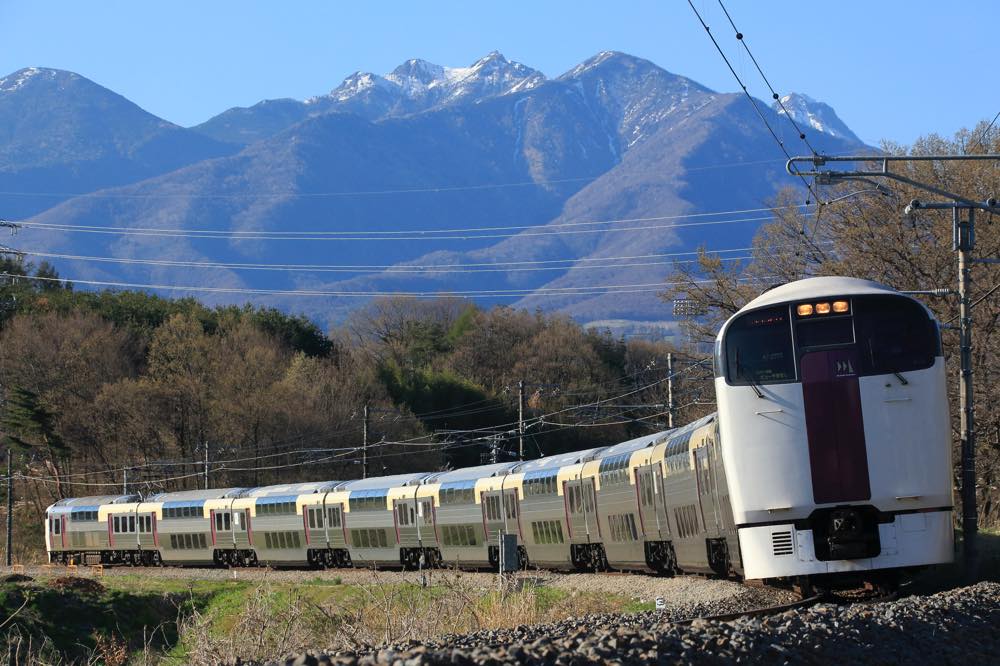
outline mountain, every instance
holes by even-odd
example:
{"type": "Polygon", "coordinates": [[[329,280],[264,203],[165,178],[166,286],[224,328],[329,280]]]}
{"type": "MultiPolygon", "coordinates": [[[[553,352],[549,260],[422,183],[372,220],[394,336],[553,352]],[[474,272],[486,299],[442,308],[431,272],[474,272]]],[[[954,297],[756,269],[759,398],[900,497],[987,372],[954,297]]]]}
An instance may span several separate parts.
{"type": "Polygon", "coordinates": [[[84,194],[98,189],[139,181],[186,165],[233,152],[232,147],[154,116],[121,96],[77,74],[61,70],[32,67],[20,70],[0,79],[0,193],[2,216],[9,218],[25,217],[45,209],[75,193],[84,194]]]}
{"type": "Polygon", "coordinates": [[[455,68],[441,66],[418,59],[408,60],[389,73],[382,76],[368,72],[355,72],[329,93],[300,102],[288,99],[265,101],[251,107],[230,109],[191,129],[217,140],[242,145],[270,137],[304,119],[334,112],[354,113],[370,120],[421,112],[450,105],[477,102],[487,98],[530,90],[547,80],[543,74],[520,63],[509,61],[499,52],[494,51],[467,67],[455,68]]]}
{"type": "Polygon", "coordinates": [[[780,98],[780,105],[777,100],[772,104],[772,108],[779,116],[788,115],[805,131],[812,129],[825,135],[858,143],[862,142],[837,115],[833,108],[823,102],[819,102],[804,94],[792,93],[780,98]]]}
{"type": "MultiPolygon", "coordinates": [[[[259,299],[329,322],[341,320],[371,292],[489,291],[476,300],[563,311],[582,321],[661,328],[672,316],[656,295],[674,257],[683,258],[701,244],[717,250],[746,247],[767,212],[714,217],[705,213],[760,209],[782,186],[797,185],[783,172],[784,157],[744,96],[719,93],[643,59],[605,51],[551,80],[494,52],[467,68],[447,68],[412,59],[387,75],[356,74],[323,98],[260,103],[246,116],[258,124],[269,113],[266,135],[231,155],[204,160],[152,178],[65,201],[29,220],[45,228],[25,228],[18,239],[23,247],[61,255],[89,255],[114,261],[59,260],[64,276],[85,280],[214,287],[206,299],[231,303],[248,297],[225,289],[267,290],[259,299]],[[74,226],[129,227],[133,233],[79,233],[74,226]],[[304,290],[337,294],[320,297],[286,293],[304,290]],[[298,116],[300,107],[324,108],[328,110],[298,116]],[[211,267],[190,266],[188,262],[213,262],[211,267]],[[608,294],[606,286],[630,285],[608,294]]],[[[850,133],[826,125],[812,130],[809,139],[823,152],[864,149],[850,133]]],[[[788,121],[760,102],[772,125],[788,121]]],[[[231,132],[245,131],[230,110],[231,132]]]]}

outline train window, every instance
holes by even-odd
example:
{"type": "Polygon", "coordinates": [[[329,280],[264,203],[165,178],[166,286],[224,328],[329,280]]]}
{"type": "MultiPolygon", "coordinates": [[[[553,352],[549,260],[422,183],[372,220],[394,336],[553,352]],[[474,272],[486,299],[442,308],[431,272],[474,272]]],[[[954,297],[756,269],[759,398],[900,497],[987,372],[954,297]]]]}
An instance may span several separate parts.
{"type": "Polygon", "coordinates": [[[129,516],[128,519],[128,532],[133,533],[136,531],[135,526],[135,517],[133,516],[129,516]]]}
{"type": "Polygon", "coordinates": [[[727,329],[724,340],[726,359],[725,373],[727,382],[731,385],[747,385],[789,382],[795,380],[795,369],[788,306],[783,305],[746,313],[735,320],[727,329]]]}
{"type": "Polygon", "coordinates": [[[223,529],[229,531],[227,530],[231,530],[231,515],[228,511],[222,515],[224,515],[224,525],[223,529]]]}
{"type": "Polygon", "coordinates": [[[177,535],[175,534],[171,534],[169,540],[171,549],[176,549],[177,547],[177,535]]]}
{"type": "Polygon", "coordinates": [[[221,531],[223,528],[222,517],[222,513],[215,513],[215,527],[216,531],[221,531]]]}
{"type": "Polygon", "coordinates": [[[851,316],[840,316],[832,318],[800,319],[797,323],[796,331],[797,335],[797,344],[800,350],[810,348],[850,344],[854,344],[854,322],[851,316]]]}
{"type": "Polygon", "coordinates": [[[308,513],[308,525],[310,529],[316,529],[317,527],[316,515],[316,511],[310,508],[307,513],[308,513]]]}
{"type": "Polygon", "coordinates": [[[920,304],[905,297],[893,296],[875,296],[855,299],[855,315],[862,369],[862,374],[871,375],[924,369],[933,365],[936,356],[940,355],[940,341],[937,326],[920,304]]]}

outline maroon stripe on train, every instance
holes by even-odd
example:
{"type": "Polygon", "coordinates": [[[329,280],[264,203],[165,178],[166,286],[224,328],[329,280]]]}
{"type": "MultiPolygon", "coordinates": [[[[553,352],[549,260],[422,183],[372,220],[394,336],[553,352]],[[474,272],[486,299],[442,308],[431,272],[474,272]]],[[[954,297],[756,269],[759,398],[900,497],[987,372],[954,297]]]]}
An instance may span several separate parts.
{"type": "Polygon", "coordinates": [[[857,351],[848,349],[806,353],[801,360],[801,370],[805,416],[814,498],[815,503],[827,503],[868,500],[871,495],[858,372],[857,351]]]}

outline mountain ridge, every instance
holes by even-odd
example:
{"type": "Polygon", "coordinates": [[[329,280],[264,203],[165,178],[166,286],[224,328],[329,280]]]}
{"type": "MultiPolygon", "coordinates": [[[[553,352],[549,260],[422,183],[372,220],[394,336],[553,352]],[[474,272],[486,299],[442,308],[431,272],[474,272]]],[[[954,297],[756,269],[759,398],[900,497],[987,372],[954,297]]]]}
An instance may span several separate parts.
{"type": "MultiPolygon", "coordinates": [[[[341,321],[361,301],[357,297],[309,298],[269,293],[302,290],[360,293],[489,291],[479,302],[557,309],[583,321],[665,322],[671,318],[655,294],[669,267],[667,258],[702,244],[721,249],[748,244],[760,219],[690,227],[678,221],[689,214],[762,207],[787,180],[780,152],[742,95],[717,92],[641,58],[606,50],[553,79],[493,52],[466,68],[447,68],[413,58],[378,80],[358,72],[336,88],[341,101],[268,100],[251,107],[266,110],[244,128],[268,117],[267,135],[241,146],[228,143],[228,153],[60,203],[28,221],[60,227],[28,228],[21,233],[29,248],[53,253],[110,257],[122,264],[63,260],[68,277],[145,284],[210,285],[225,289],[249,289],[270,304],[302,311],[318,321],[341,321]],[[315,239],[311,243],[275,240],[273,234],[313,231],[354,230],[391,235],[406,229],[407,242],[315,239]],[[179,230],[155,234],[82,234],[69,230],[79,225],[179,230]],[[310,270],[245,270],[224,264],[310,264],[310,270]],[[215,264],[205,268],[136,263],[164,259],[215,264]],[[512,231],[435,234],[432,229],[508,228],[512,231]],[[608,285],[646,286],[604,293],[608,285]],[[232,234],[272,234],[242,241],[232,234]],[[209,228],[225,238],[206,237],[209,228]],[[301,117],[305,106],[318,111],[301,117]]],[[[806,128],[819,150],[839,151],[861,147],[851,134],[834,135],[806,128]]],[[[244,298],[240,293],[208,292],[207,301],[228,302],[244,298]]],[[[788,122],[761,102],[773,122],[788,122]]]]}

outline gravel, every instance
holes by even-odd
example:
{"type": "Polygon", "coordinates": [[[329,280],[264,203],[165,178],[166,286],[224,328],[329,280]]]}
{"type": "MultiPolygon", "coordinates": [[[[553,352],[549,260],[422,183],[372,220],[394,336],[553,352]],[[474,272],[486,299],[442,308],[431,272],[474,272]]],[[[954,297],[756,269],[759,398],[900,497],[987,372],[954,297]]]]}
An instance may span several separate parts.
{"type": "Polygon", "coordinates": [[[664,611],[625,615],[607,615],[573,618],[553,624],[482,632],[355,653],[301,655],[271,664],[291,666],[328,664],[414,666],[425,664],[580,664],[611,663],[631,664],[759,662],[821,664],[836,662],[838,666],[860,664],[939,663],[996,663],[1000,656],[1000,583],[980,583],[926,596],[912,596],[889,602],[845,605],[822,604],[763,617],[745,617],[726,622],[699,620],[684,625],[670,622],[689,616],[728,612],[776,603],[772,591],[753,588],[721,600],[678,601],[664,611]]]}

